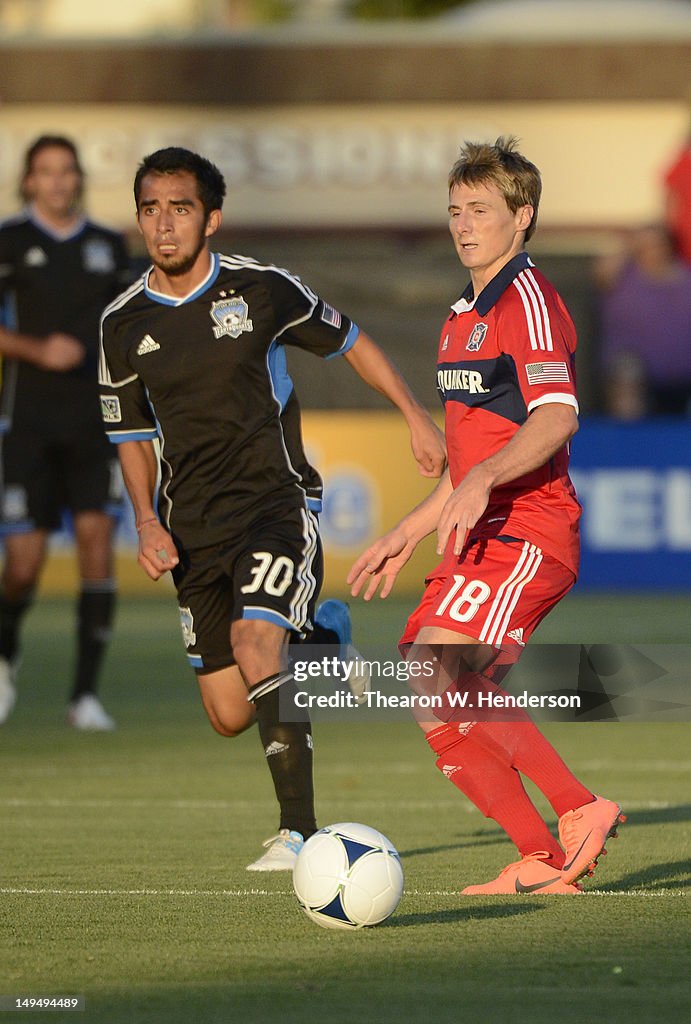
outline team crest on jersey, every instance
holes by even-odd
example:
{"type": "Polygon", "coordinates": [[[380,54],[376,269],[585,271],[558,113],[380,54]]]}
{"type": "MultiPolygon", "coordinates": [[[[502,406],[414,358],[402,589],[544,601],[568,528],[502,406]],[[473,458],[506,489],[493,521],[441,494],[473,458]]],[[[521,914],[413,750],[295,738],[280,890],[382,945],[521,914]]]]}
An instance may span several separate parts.
{"type": "Polygon", "coordinates": [[[484,323],[477,323],[473,329],[467,343],[466,348],[469,351],[478,351],[480,348],[486,336],[488,325],[484,323]]]}
{"type": "Polygon", "coordinates": [[[83,264],[85,269],[92,273],[112,273],[115,269],[115,259],[112,246],[105,240],[96,238],[90,238],[84,244],[82,250],[83,264]]]}
{"type": "Polygon", "coordinates": [[[120,401],[117,396],[100,395],[102,418],[105,423],[118,423],[122,420],[120,401]]]}
{"type": "Polygon", "coordinates": [[[212,303],[210,315],[215,324],[213,329],[214,337],[218,339],[226,335],[234,339],[238,338],[242,332],[253,332],[253,322],[248,317],[248,305],[241,296],[232,296],[212,303]]]}
{"type": "Polygon", "coordinates": [[[196,643],[196,634],[194,630],[194,622],[193,615],[189,607],[179,607],[181,626],[184,644],[188,648],[192,646],[196,643]]]}

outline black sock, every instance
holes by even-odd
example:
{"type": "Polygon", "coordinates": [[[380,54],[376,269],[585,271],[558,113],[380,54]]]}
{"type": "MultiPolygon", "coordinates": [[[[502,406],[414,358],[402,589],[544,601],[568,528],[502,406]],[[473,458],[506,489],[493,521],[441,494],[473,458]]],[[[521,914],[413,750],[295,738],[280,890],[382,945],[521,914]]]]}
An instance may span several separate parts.
{"type": "Polygon", "coordinates": [[[288,691],[298,693],[294,680],[290,679],[278,687],[256,700],[256,708],[259,733],[273,781],[280,808],[280,828],[299,831],[306,839],[316,831],[312,769],[313,759],[311,727],[306,711],[302,721],[281,722],[279,696],[285,702],[288,691]]]}
{"type": "Polygon", "coordinates": [[[316,624],[305,642],[310,645],[318,646],[327,645],[334,645],[339,643],[339,639],[338,635],[335,631],[327,629],[317,624],[316,624]]]}
{"type": "Polygon", "coordinates": [[[24,616],[33,603],[34,596],[33,592],[18,601],[9,601],[4,595],[0,593],[0,656],[10,662],[15,660],[19,651],[19,638],[21,624],[24,616]]]}
{"type": "Polygon", "coordinates": [[[108,580],[92,585],[84,584],[78,599],[77,612],[77,661],[73,691],[71,697],[72,703],[87,693],[95,694],[98,675],[106,648],[111,636],[116,596],[113,581],[108,580]]]}

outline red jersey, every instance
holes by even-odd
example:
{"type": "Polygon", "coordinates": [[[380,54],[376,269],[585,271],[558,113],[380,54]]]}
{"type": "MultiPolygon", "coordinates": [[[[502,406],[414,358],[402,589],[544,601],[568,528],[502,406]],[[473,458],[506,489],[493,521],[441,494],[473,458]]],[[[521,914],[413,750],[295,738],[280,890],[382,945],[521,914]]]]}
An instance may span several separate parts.
{"type": "Polygon", "coordinates": [[[691,142],[684,149],[667,172],[664,179],[665,184],[669,192],[675,199],[675,211],[669,226],[671,230],[681,257],[687,262],[691,263],[691,142]]]}
{"type": "MultiPolygon", "coordinates": [[[[437,386],[444,405],[449,465],[452,484],[456,488],[471,468],[504,447],[538,405],[556,402],[577,408],[574,367],[576,336],[574,324],[558,293],[534,266],[526,253],[520,253],[504,267],[475,298],[471,285],[453,307],[441,333],[438,361],[437,386]]],[[[471,532],[470,540],[504,536],[530,541],[577,574],[579,555],[578,523],[581,511],[568,471],[568,446],[564,446],[543,467],[492,490],[487,510],[471,532]]]]}

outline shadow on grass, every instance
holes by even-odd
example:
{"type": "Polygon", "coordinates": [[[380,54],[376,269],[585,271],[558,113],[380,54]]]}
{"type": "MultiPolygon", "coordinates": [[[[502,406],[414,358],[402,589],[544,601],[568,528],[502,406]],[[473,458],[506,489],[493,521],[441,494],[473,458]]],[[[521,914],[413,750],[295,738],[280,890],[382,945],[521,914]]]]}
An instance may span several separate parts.
{"type": "Polygon", "coordinates": [[[509,918],[537,911],[544,905],[540,902],[531,902],[524,905],[486,904],[479,902],[473,896],[471,905],[450,909],[417,913],[398,914],[378,927],[383,928],[409,927],[417,925],[442,924],[454,924],[460,922],[468,922],[474,920],[483,920],[509,918]]]}
{"type": "Polygon", "coordinates": [[[660,808],[633,810],[629,813],[624,805],[623,811],[627,816],[626,830],[632,825],[653,825],[679,823],[691,821],[691,804],[680,805],[660,808]]]}
{"type": "Polygon", "coordinates": [[[691,888],[691,877],[688,859],[651,866],[636,872],[632,872],[606,887],[607,891],[627,891],[631,889],[646,889],[652,891],[670,889],[691,888]]]}
{"type": "Polygon", "coordinates": [[[471,848],[491,846],[509,842],[507,835],[500,828],[484,831],[480,834],[468,836],[454,843],[403,850],[398,850],[401,858],[410,858],[448,851],[461,851],[471,848]]]}

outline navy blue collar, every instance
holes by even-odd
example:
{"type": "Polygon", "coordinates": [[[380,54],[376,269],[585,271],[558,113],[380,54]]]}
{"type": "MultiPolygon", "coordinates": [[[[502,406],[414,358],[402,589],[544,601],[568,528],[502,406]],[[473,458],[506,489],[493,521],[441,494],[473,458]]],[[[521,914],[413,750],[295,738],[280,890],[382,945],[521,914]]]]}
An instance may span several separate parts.
{"type": "Polygon", "coordinates": [[[527,253],[523,251],[518,254],[505,265],[490,281],[474,300],[472,282],[468,285],[458,301],[452,307],[456,313],[464,312],[473,307],[481,317],[486,316],[512,282],[526,268],[534,266],[527,253]]]}

